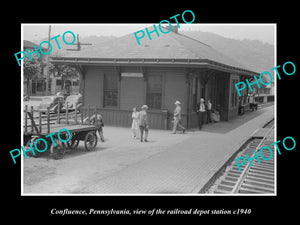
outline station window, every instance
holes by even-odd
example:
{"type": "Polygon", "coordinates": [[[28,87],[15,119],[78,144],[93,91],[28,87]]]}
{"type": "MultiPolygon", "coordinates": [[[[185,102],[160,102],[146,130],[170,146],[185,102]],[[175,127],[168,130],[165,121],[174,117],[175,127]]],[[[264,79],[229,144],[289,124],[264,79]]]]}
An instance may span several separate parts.
{"type": "Polygon", "coordinates": [[[79,86],[79,80],[75,80],[74,82],[73,80],[73,86],[79,86]]]}
{"type": "Polygon", "coordinates": [[[45,91],[46,87],[46,84],[44,80],[37,80],[37,84],[36,89],[38,92],[42,92],[45,91]]]}
{"type": "Polygon", "coordinates": [[[162,107],[162,76],[160,75],[151,75],[153,76],[148,76],[147,83],[147,89],[146,104],[148,105],[149,109],[159,109],[159,111],[162,107]]]}
{"type": "Polygon", "coordinates": [[[104,78],[104,107],[117,107],[118,105],[118,76],[110,75],[105,75],[104,78]]]}
{"type": "Polygon", "coordinates": [[[62,85],[62,80],[60,79],[56,79],[56,85],[60,85],[58,86],[62,85]]]}

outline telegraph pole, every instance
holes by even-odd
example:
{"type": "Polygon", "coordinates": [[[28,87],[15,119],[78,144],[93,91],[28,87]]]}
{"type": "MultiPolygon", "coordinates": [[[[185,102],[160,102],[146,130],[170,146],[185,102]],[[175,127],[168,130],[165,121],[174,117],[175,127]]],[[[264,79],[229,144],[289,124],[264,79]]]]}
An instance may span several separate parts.
{"type": "MultiPolygon", "coordinates": [[[[48,54],[46,60],[46,95],[45,93],[46,97],[48,94],[49,78],[50,78],[49,73],[49,59],[50,55],[49,57],[50,54],[48,54]]],[[[49,25],[48,40],[49,44],[50,42],[51,26],[52,25],[49,25]]],[[[48,46],[48,53],[50,50],[50,46],[48,46]]]]}
{"type": "Polygon", "coordinates": [[[73,43],[72,45],[77,45],[77,49],[65,49],[68,51],[80,51],[81,50],[81,46],[84,45],[93,45],[90,43],[81,43],[79,40],[79,34],[77,34],[77,43],[73,43]]]}

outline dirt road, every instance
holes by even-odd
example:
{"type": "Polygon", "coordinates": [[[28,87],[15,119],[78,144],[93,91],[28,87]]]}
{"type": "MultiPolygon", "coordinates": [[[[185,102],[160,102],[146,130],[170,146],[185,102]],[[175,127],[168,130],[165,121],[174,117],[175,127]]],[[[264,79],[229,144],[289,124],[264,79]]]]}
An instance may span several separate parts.
{"type": "Polygon", "coordinates": [[[195,133],[190,131],[188,134],[178,134],[172,135],[170,131],[158,130],[150,130],[149,135],[149,142],[145,143],[133,138],[130,128],[108,127],[104,127],[105,142],[99,142],[95,151],[91,152],[87,152],[84,147],[83,142],[80,142],[77,150],[73,152],[67,152],[62,160],[56,160],[43,156],[39,158],[31,158],[23,159],[23,179],[24,183],[23,190],[23,194],[33,194],[62,193],[67,194],[76,193],[80,193],[80,190],[95,182],[121,170],[133,164],[148,158],[188,138],[195,133]]]}

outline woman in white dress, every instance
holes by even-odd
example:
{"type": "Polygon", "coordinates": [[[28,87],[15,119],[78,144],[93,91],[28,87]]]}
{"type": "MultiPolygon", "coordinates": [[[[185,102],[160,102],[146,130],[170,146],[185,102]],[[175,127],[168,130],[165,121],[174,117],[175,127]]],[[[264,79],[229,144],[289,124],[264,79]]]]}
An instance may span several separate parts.
{"type": "Polygon", "coordinates": [[[132,124],[131,128],[133,131],[134,138],[137,138],[138,140],[139,136],[139,126],[138,121],[139,113],[136,108],[136,107],[133,108],[132,117],[132,124]]]}

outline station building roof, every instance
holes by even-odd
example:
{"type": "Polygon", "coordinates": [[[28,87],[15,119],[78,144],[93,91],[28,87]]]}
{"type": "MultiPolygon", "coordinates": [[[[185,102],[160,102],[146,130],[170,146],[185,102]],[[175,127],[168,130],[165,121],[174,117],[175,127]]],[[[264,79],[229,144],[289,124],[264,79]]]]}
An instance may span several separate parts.
{"type": "MultiPolygon", "coordinates": [[[[150,66],[153,65],[160,66],[158,65],[166,66],[199,68],[203,67],[220,70],[227,72],[235,73],[244,75],[255,76],[259,74],[250,70],[245,66],[220,52],[214,48],[200,41],[182,34],[176,30],[170,32],[165,34],[160,32],[157,25],[156,26],[160,36],[158,37],[155,32],[151,33],[152,40],[149,39],[145,30],[145,37],[139,40],[141,44],[139,46],[133,33],[99,44],[85,47],[80,51],[76,51],[68,52],[67,56],[57,57],[51,57],[53,63],[87,65],[103,65],[114,64],[115,66],[130,65],[150,66]]],[[[154,30],[153,26],[148,28],[149,31],[154,30]]]]}

